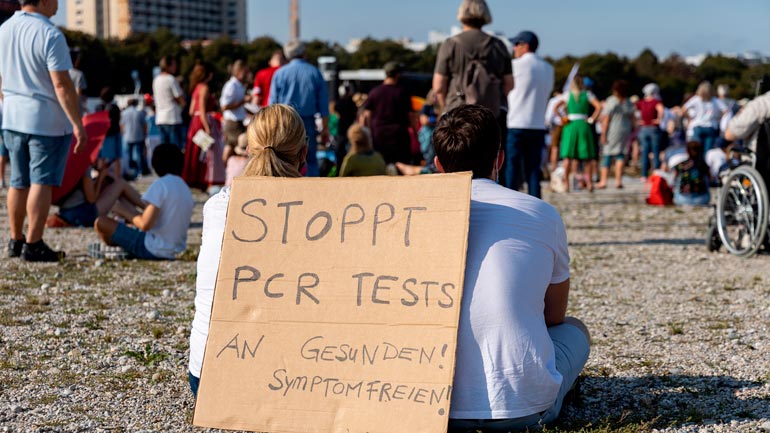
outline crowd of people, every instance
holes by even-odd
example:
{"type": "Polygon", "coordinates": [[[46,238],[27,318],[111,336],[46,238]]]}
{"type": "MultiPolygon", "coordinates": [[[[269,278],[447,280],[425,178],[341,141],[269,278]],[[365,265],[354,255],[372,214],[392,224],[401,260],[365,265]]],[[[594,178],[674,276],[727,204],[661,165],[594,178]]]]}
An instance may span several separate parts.
{"type": "Polygon", "coordinates": [[[736,115],[739,104],[729,98],[729,88],[705,82],[679,106],[665,107],[655,82],[644,87],[642,99],[631,95],[627,81],[617,80],[604,101],[592,92],[592,79],[573,73],[563,91],[554,91],[554,68],[538,55],[539,39],[533,31],[523,31],[513,38],[513,50],[481,29],[493,20],[485,0],[462,0],[457,16],[463,31],[440,45],[430,92],[418,108],[401,82],[404,67],[395,60],[384,65],[385,80],[365,96],[345,86],[332,104],[321,71],[305,60],[305,44],[294,40],[272,55],[269,66],[253,75],[245,61],[233,59],[228,81],[219,88],[210,65],[199,61],[185,81],[179,78],[176,58],[163,56],[150,94],[129,97],[122,108],[109,88],[101,89],[99,110],[107,113],[110,123],[98,157],[69,192],[57,200],[58,216],[49,219],[53,188],[61,184],[72,141],[75,154],[83,151],[88,138],[83,124],[85,79],[77,67],[79,53],[70,51],[62,33],[47,19],[56,13],[56,0],[22,0],[22,9],[0,27],[3,144],[0,148],[0,174],[5,188],[5,159],[10,161],[10,185],[7,196],[10,231],[8,255],[30,261],[60,261],[65,253],[48,248],[43,239],[45,225],[92,227],[104,244],[118,245],[139,259],[172,259],[186,248],[187,232],[193,209],[192,188],[211,194],[204,208],[189,366],[191,391],[197,393],[230,190],[227,186],[238,176],[300,177],[336,174],[340,176],[473,172],[473,178],[466,278],[460,316],[456,371],[450,414],[450,431],[499,430],[532,427],[553,421],[587,360],[591,339],[584,323],[565,316],[569,291],[569,256],[565,229],[557,210],[540,199],[544,172],[556,191],[607,189],[611,170],[616,188],[622,188],[626,166],[638,168],[642,182],[662,168],[674,172],[675,202],[685,204],[707,204],[710,185],[725,162],[724,148],[736,139],[749,138],[770,115],[770,94],[760,97],[736,115]],[[335,167],[321,167],[317,150],[332,145],[335,167]],[[143,196],[130,184],[133,178],[156,175],[143,196]]]}

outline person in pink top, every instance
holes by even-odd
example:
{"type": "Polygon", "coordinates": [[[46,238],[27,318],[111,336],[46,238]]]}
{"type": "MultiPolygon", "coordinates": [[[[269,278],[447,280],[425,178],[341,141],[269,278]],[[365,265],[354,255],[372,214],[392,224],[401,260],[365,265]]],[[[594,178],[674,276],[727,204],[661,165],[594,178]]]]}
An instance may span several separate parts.
{"type": "Polygon", "coordinates": [[[644,98],[640,100],[636,103],[636,108],[639,113],[640,127],[638,138],[641,148],[642,170],[641,168],[642,181],[646,181],[650,171],[650,166],[649,155],[652,151],[653,157],[653,165],[654,169],[660,168],[660,156],[659,158],[661,138],[659,126],[663,117],[664,111],[664,106],[659,96],[659,86],[654,83],[650,83],[643,87],[644,98]]]}

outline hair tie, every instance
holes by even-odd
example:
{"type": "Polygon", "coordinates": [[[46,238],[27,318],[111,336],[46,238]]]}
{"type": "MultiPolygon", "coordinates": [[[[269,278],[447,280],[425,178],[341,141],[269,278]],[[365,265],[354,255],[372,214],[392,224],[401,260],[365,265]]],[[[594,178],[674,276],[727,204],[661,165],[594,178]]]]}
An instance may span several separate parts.
{"type": "Polygon", "coordinates": [[[268,146],[263,146],[263,149],[272,149],[274,152],[275,150],[274,146],[270,145],[266,145],[268,146]]]}

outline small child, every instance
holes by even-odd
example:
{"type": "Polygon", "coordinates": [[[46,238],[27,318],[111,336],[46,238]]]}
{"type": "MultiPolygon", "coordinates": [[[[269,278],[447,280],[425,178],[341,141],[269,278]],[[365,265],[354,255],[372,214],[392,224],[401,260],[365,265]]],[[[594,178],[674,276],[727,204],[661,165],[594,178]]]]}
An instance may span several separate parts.
{"type": "Polygon", "coordinates": [[[674,185],[674,204],[679,205],[708,205],[710,201],[709,182],[709,168],[706,164],[703,158],[701,142],[695,141],[691,141],[687,143],[687,149],[688,159],[674,167],[674,172],[675,178],[674,185]]]}
{"type": "Polygon", "coordinates": [[[112,246],[117,245],[140,259],[153,260],[172,260],[186,248],[187,232],[191,218],[194,204],[192,195],[187,185],[180,176],[184,165],[184,156],[178,148],[171,144],[162,144],[155,149],[152,156],[152,166],[159,178],[152,183],[141,199],[147,204],[142,213],[135,211],[126,219],[137,228],[131,228],[110,218],[102,216],[97,218],[94,227],[103,242],[112,246]]]}
{"type": "Polygon", "coordinates": [[[386,165],[384,159],[380,153],[373,150],[369,130],[359,124],[353,124],[348,130],[347,134],[350,144],[350,151],[345,157],[342,163],[339,177],[360,176],[370,176],[385,175],[386,171],[386,165]]]}

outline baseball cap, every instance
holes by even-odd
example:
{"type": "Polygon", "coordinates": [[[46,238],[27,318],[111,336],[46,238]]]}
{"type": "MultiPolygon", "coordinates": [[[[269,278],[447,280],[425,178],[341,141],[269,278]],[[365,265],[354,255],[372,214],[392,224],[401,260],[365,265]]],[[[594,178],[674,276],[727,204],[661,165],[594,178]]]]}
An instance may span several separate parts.
{"type": "Polygon", "coordinates": [[[523,31],[510,40],[515,45],[521,43],[526,43],[530,46],[530,51],[536,51],[540,42],[534,32],[528,31],[523,31]]]}

